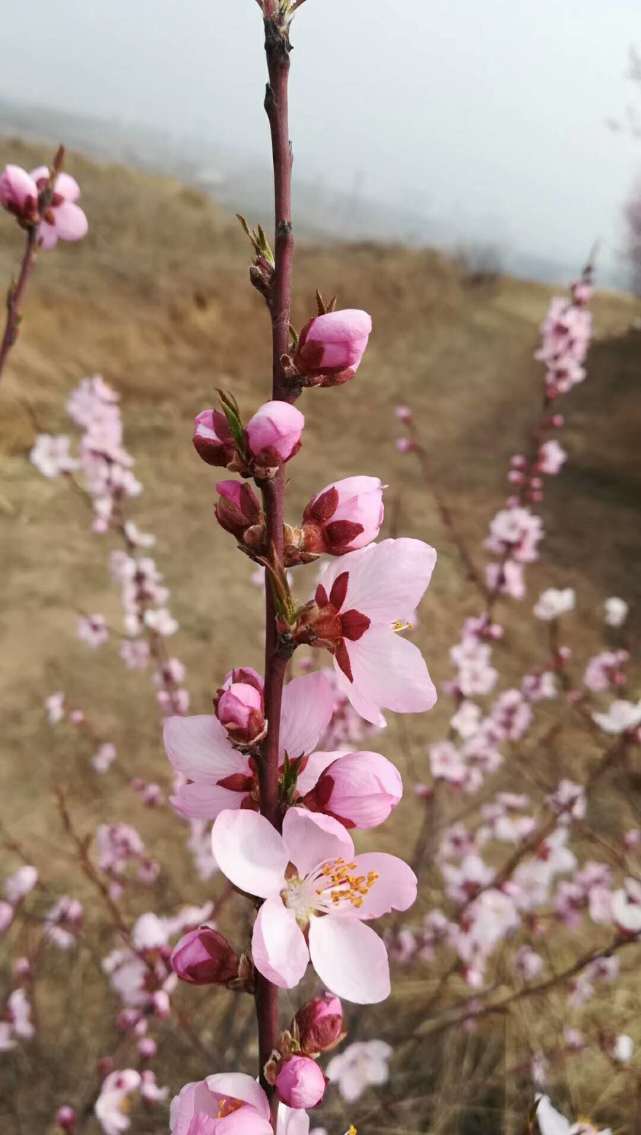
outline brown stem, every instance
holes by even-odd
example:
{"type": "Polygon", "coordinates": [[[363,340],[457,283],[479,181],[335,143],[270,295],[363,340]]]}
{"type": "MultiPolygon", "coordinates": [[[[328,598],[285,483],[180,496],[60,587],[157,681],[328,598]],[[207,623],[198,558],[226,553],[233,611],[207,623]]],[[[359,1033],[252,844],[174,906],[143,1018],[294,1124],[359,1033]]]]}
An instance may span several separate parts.
{"type": "MultiPolygon", "coordinates": [[[[292,402],[296,395],[288,385],[282,362],[289,345],[289,335],[294,245],[291,215],[291,180],[292,156],[289,138],[288,107],[288,88],[290,43],[287,18],[276,14],[265,19],[265,48],[269,80],[266,90],[265,107],[270,126],[274,174],[275,216],[275,266],[268,298],[272,329],[273,366],[272,375],[272,399],[292,402]]],[[[266,589],[265,710],[268,728],[259,769],[261,812],[276,828],[280,826],[278,787],[278,753],[282,694],[288,654],[281,646],[273,594],[266,572],[266,589]]],[[[273,1089],[265,1080],[263,1069],[277,1043],[279,1027],[277,987],[257,974],[255,998],[259,1044],[259,1069],[262,1085],[270,1099],[273,1126],[276,1130],[277,1101],[273,1089]]],[[[262,485],[267,541],[275,568],[283,562],[284,472],[282,467],[276,477],[262,485]]]]}
{"type": "Polygon", "coordinates": [[[26,286],[36,259],[37,251],[37,229],[33,227],[27,230],[25,245],[18,281],[8,289],[6,305],[7,312],[5,326],[0,349],[0,379],[1,379],[5,364],[11,349],[17,340],[21,315],[20,308],[26,286]]]}

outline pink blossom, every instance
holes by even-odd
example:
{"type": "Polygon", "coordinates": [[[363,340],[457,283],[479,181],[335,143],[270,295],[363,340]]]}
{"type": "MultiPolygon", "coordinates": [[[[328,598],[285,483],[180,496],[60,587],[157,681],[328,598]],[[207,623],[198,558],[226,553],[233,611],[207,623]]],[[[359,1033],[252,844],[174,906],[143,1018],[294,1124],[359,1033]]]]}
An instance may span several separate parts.
{"type": "Polygon", "coordinates": [[[53,725],[58,723],[64,719],[65,713],[64,705],[65,699],[65,694],[61,691],[56,692],[45,699],[45,706],[49,723],[53,725]]]}
{"type": "MultiPolygon", "coordinates": [[[[49,250],[55,247],[59,239],[66,241],[76,241],[82,239],[88,231],[88,223],[85,213],[77,204],[80,194],[78,183],[68,173],[60,172],[54,182],[50,203],[44,208],[38,228],[38,239],[42,249],[49,250]]],[[[47,167],[42,166],[30,172],[39,193],[47,189],[50,181],[50,173],[47,167]]]]}
{"type": "Polygon", "coordinates": [[[603,651],[590,659],[586,667],[583,678],[584,685],[594,692],[604,692],[623,683],[625,677],[624,668],[629,659],[629,654],[626,650],[603,651]]]}
{"type": "Polygon", "coordinates": [[[236,445],[227,418],[223,412],[213,409],[208,409],[200,412],[196,417],[194,423],[193,444],[200,457],[208,464],[216,466],[228,466],[236,453],[236,445]]]}
{"type": "Polygon", "coordinates": [[[77,1115],[74,1109],[68,1105],[62,1105],[57,1111],[55,1121],[58,1127],[69,1135],[73,1135],[76,1129],[77,1115]]]}
{"type": "Polygon", "coordinates": [[[430,767],[433,777],[458,786],[463,784],[467,775],[467,766],[461,754],[453,743],[447,741],[441,741],[429,746],[429,753],[430,767]]]}
{"type": "Polygon", "coordinates": [[[602,730],[609,734],[617,734],[631,732],[641,725],[641,700],[635,703],[622,699],[615,699],[606,712],[598,712],[592,714],[593,719],[602,730]]]}
{"type": "Polygon", "coordinates": [[[627,933],[634,935],[641,934],[641,884],[635,879],[631,877],[625,879],[623,887],[612,894],[612,915],[614,923],[627,933]]]}
{"type": "Polygon", "coordinates": [[[129,669],[145,669],[148,664],[150,656],[150,649],[149,645],[145,639],[126,639],[121,643],[119,651],[120,656],[125,664],[129,669]]]}
{"type": "Polygon", "coordinates": [[[303,414],[291,404],[281,401],[270,401],[261,406],[247,424],[246,431],[248,446],[256,465],[265,469],[275,468],[290,460],[300,449],[305,420],[303,414]]]}
{"type": "Polygon", "coordinates": [[[33,176],[17,165],[8,164],[0,177],[0,205],[15,216],[19,220],[29,224],[34,224],[38,217],[38,189],[33,176]]]}
{"type": "MultiPolygon", "coordinates": [[[[181,814],[194,819],[213,819],[224,809],[257,806],[258,784],[253,766],[248,757],[233,746],[225,728],[214,715],[199,715],[192,717],[168,717],[164,727],[164,742],[167,755],[175,770],[187,778],[189,782],[177,788],[171,802],[181,814]]],[[[333,691],[322,673],[314,673],[294,680],[286,686],[283,698],[280,734],[281,764],[286,755],[295,761],[313,751],[319,738],[326,729],[332,714],[334,702],[333,691]]]]}
{"type": "Polygon", "coordinates": [[[203,1081],[186,1084],[170,1104],[170,1135],[273,1135],[270,1119],[269,1103],[265,1092],[252,1077],[239,1073],[225,1073],[209,1076],[203,1081]]]}
{"type": "Polygon", "coordinates": [[[9,903],[15,904],[22,901],[34,888],[38,881],[38,871],[33,865],[24,865],[19,868],[5,880],[4,889],[4,894],[9,903]]]}
{"type": "Polygon", "coordinates": [[[575,594],[572,588],[560,589],[549,588],[541,594],[533,610],[536,617],[544,621],[552,621],[573,610],[575,605],[575,594]]]}
{"type": "Polygon", "coordinates": [[[30,453],[30,460],[42,475],[49,479],[53,479],[64,473],[70,473],[78,468],[78,461],[72,457],[69,450],[70,444],[70,437],[63,435],[54,436],[47,434],[38,434],[30,453]]]}
{"type": "Polygon", "coordinates": [[[616,597],[610,597],[605,600],[604,607],[606,624],[613,627],[621,627],[626,620],[629,608],[627,603],[623,599],[616,597]]]}
{"type": "Polygon", "coordinates": [[[341,1095],[349,1104],[359,1099],[368,1086],[381,1086],[389,1080],[389,1061],[392,1055],[392,1048],[382,1039],[352,1043],[340,1054],[332,1058],[327,1067],[327,1075],[330,1081],[337,1084],[341,1095]]]}
{"type": "Polygon", "coordinates": [[[31,1004],[24,989],[16,989],[9,996],[7,1002],[7,1015],[13,1034],[19,1038],[27,1040],[32,1039],[35,1034],[35,1029],[31,1019],[31,1004]]]}
{"type": "Polygon", "coordinates": [[[109,1074],[103,1082],[94,1109],[95,1114],[105,1135],[119,1135],[130,1128],[130,1120],[128,1114],[130,1098],[133,1093],[139,1090],[141,1083],[141,1077],[139,1073],[131,1068],[121,1071],[115,1071],[109,1074]]]}
{"type": "Polygon", "coordinates": [[[401,776],[393,764],[383,756],[373,752],[335,753],[313,753],[297,782],[298,793],[306,807],[332,816],[346,826],[363,829],[375,827],[385,822],[402,797],[403,788],[401,776]],[[310,791],[306,792],[307,783],[315,778],[315,784],[310,791]]]}
{"type": "Polygon", "coordinates": [[[390,992],[388,959],[384,943],[365,922],[390,911],[408,909],[416,899],[416,875],[401,859],[380,852],[355,856],[353,842],[344,827],[333,818],[291,807],[284,818],[282,837],[263,816],[246,810],[221,812],[212,831],[212,851],[221,870],[238,888],[265,900],[259,910],[252,935],[252,954],[255,966],[269,980],[283,988],[292,988],[302,979],[310,959],[320,979],[335,994],[361,1004],[383,1001],[390,992]],[[307,927],[308,941],[301,927],[307,927]]]}
{"type": "Polygon", "coordinates": [[[301,374],[316,380],[318,385],[326,386],[344,383],[354,376],[363,358],[372,329],[372,320],[368,313],[352,308],[320,315],[310,319],[301,332],[293,362],[301,374]]]}
{"type": "Polygon", "coordinates": [[[339,687],[360,715],[374,724],[384,724],[381,707],[400,712],[422,712],[431,708],[436,700],[436,692],[419,649],[397,632],[414,623],[416,609],[429,583],[436,560],[435,550],[421,541],[410,539],[390,539],[348,554],[339,560],[329,564],[321,576],[313,601],[307,605],[300,620],[299,639],[327,648],[332,652],[339,687]]]}
{"type": "Polygon", "coordinates": [[[78,622],[78,637],[92,648],[96,648],[108,641],[109,633],[104,617],[100,614],[94,614],[80,618],[78,622]]]}
{"type": "Polygon", "coordinates": [[[201,926],[183,936],[174,948],[171,957],[171,964],[174,971],[181,980],[193,984],[226,984],[237,976],[239,961],[238,956],[224,936],[216,930],[207,926],[201,926]]]}
{"type": "Polygon", "coordinates": [[[339,555],[362,548],[377,538],[384,518],[383,499],[383,485],[377,477],[355,476],[330,484],[309,502],[303,513],[303,535],[305,552],[339,555]]]}
{"type": "Polygon", "coordinates": [[[91,763],[96,772],[103,774],[108,770],[116,759],[117,753],[115,745],[110,742],[105,742],[100,744],[98,749],[91,758],[91,763]]]}
{"type": "Polygon", "coordinates": [[[511,559],[520,563],[533,562],[537,557],[537,546],[543,535],[542,520],[525,507],[511,507],[496,514],[490,525],[490,534],[486,542],[486,547],[495,554],[508,553],[511,559]]]}
{"type": "Polygon", "coordinates": [[[518,600],[522,599],[525,594],[525,585],[523,577],[523,564],[512,559],[508,559],[501,563],[489,563],[485,568],[486,582],[489,590],[518,600]]]}
{"type": "Polygon", "coordinates": [[[307,1056],[294,1054],[281,1061],[276,1077],[276,1088],[280,1101],[293,1109],[308,1109],[317,1106],[323,1098],[326,1083],[324,1075],[316,1061],[307,1056]]]}
{"type": "Polygon", "coordinates": [[[537,461],[537,467],[541,473],[549,475],[555,475],[559,473],[563,465],[567,459],[567,453],[557,440],[553,439],[545,442],[540,446],[537,461]]]}

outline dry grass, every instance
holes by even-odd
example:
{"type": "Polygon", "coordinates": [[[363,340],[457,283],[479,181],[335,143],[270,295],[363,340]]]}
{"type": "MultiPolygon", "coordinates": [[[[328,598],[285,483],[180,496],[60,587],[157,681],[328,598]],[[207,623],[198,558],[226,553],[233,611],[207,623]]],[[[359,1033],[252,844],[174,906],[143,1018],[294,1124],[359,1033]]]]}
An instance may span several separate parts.
{"type": "MultiPolygon", "coordinates": [[[[191,451],[191,421],[220,385],[232,389],[247,412],[268,395],[268,334],[262,303],[246,283],[247,248],[235,222],[198,194],[174,182],[77,159],[68,163],[81,182],[92,231],[84,243],[42,258],[29,293],[24,327],[0,393],[0,519],[3,553],[1,692],[3,705],[2,822],[29,850],[55,889],[69,876],[69,856],[53,804],[51,784],[67,784],[78,825],[88,833],[97,821],[121,816],[143,825],[149,847],[168,867],[154,893],[158,906],[203,899],[208,888],[192,879],[186,857],[176,851],[174,817],[165,813],[143,817],[129,789],[98,792],[80,741],[51,734],[41,707],[46,694],[63,687],[73,703],[89,709],[117,746],[126,769],[159,781],[167,777],[151,693],[144,677],[124,675],[109,650],[90,657],[75,637],[74,610],[99,610],[116,622],[117,600],[109,581],[104,543],[90,535],[82,504],[59,484],[43,481],[26,460],[33,437],[33,417],[51,433],[67,429],[63,399],[80,377],[98,370],[122,393],[127,435],[145,491],[134,515],[158,536],[157,558],[172,590],[181,629],[174,646],[188,667],[194,710],[203,711],[219,678],[232,664],[260,664],[260,594],[248,584],[250,570],[212,520],[213,478],[191,451]]],[[[385,478],[400,531],[425,538],[438,547],[441,560],[418,633],[437,679],[447,674],[447,648],[476,603],[413,464],[393,449],[395,403],[409,401],[421,423],[439,488],[448,496],[468,543],[476,545],[504,492],[504,468],[535,412],[541,371],[531,357],[549,290],[505,278],[486,288],[469,286],[455,265],[435,253],[372,246],[317,248],[304,246],[297,260],[296,319],[308,317],[315,287],[372,312],[376,332],[359,379],[340,390],[314,393],[306,399],[307,432],[302,456],[291,468],[290,513],[328,480],[355,472],[374,472],[385,478]]],[[[600,295],[595,303],[596,337],[588,382],[568,399],[570,468],[551,489],[545,507],[548,567],[531,571],[532,593],[543,583],[574,584],[582,601],[574,638],[579,652],[593,641],[597,604],[605,594],[625,594],[641,613],[641,558],[638,364],[641,334],[630,329],[640,303],[624,296],[600,295]]],[[[422,1129],[423,1096],[438,1093],[433,1133],[513,1131],[524,1102],[493,1077],[513,1051],[502,1025],[425,1048],[411,1065],[406,1095],[419,1103],[391,1116],[373,1096],[362,1110],[365,1134],[422,1129]],[[475,1090],[462,1111],[459,1068],[475,1090]]],[[[56,1100],[91,1091],[94,1061],[111,1044],[92,958],[55,963],[66,995],[45,993],[52,1016],[37,1044],[11,1060],[9,1081],[16,1071],[24,1083],[7,1107],[4,1133],[45,1131],[56,1100]]],[[[186,991],[218,1067],[235,1058],[245,1042],[249,1008],[243,1006],[220,1028],[228,1003],[211,1008],[211,995],[186,991]]],[[[381,745],[401,766],[422,763],[425,743],[439,736],[448,712],[444,705],[425,721],[392,724],[381,745]]],[[[172,1087],[209,1070],[181,1037],[164,1034],[160,1065],[172,1087]]],[[[420,821],[411,795],[377,841],[397,851],[410,846],[420,821]]],[[[416,1016],[431,981],[401,982],[394,1006],[397,1033],[416,1016]]],[[[519,613],[511,645],[514,660],[544,656],[544,634],[519,613]]],[[[0,229],[0,279],[7,279],[20,254],[20,234],[6,222],[0,229]]],[[[15,141],[2,143],[0,159],[35,165],[41,155],[15,141]]],[[[388,1010],[369,1013],[361,1026],[366,1036],[389,1023],[388,1010]]],[[[540,774],[553,776],[556,753],[546,754],[540,774]]],[[[153,1116],[139,1130],[165,1129],[153,1116]]]]}

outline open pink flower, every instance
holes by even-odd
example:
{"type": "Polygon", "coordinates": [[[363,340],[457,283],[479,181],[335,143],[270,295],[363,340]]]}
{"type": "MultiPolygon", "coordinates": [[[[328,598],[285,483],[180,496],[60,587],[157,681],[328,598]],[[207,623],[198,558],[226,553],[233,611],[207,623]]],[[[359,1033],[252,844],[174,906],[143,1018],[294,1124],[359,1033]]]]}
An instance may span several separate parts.
{"type": "MultiPolygon", "coordinates": [[[[270,1119],[270,1106],[265,1092],[252,1077],[239,1073],[225,1073],[209,1076],[206,1080],[186,1084],[170,1104],[170,1135],[273,1135],[270,1119]]],[[[278,1110],[277,1135],[309,1135],[309,1120],[305,1113],[293,1111],[281,1105],[278,1110]]]]}
{"type": "Polygon", "coordinates": [[[353,841],[344,827],[334,818],[291,807],[284,818],[282,837],[263,816],[246,810],[221,812],[212,830],[212,851],[221,870],[241,890],[264,899],[253,927],[252,955],[255,966],[269,980],[282,988],[292,988],[300,982],[310,960],[322,982],[336,995],[361,1004],[382,1002],[390,993],[389,964],[385,944],[365,922],[394,910],[405,911],[415,902],[417,887],[416,875],[401,859],[381,852],[355,855],[353,841]]]}
{"type": "MultiPolygon", "coordinates": [[[[38,239],[42,249],[49,250],[54,248],[59,239],[67,241],[76,241],[82,239],[88,231],[88,224],[86,216],[82,209],[76,204],[80,194],[80,189],[75,179],[65,172],[61,172],[56,176],[51,202],[42,215],[38,230],[38,239]]],[[[39,192],[46,188],[50,175],[47,166],[42,166],[32,171],[31,176],[39,192]]]]}
{"type": "Polygon", "coordinates": [[[339,687],[360,715],[373,724],[384,724],[381,707],[398,712],[422,712],[431,708],[436,700],[436,692],[422,655],[416,646],[397,633],[415,621],[415,611],[429,583],[436,560],[436,550],[419,540],[402,538],[385,540],[352,553],[329,565],[322,575],[313,600],[302,615],[298,633],[300,641],[327,648],[332,651],[339,687]]]}
{"type": "Polygon", "coordinates": [[[383,486],[379,478],[367,476],[353,476],[328,485],[308,503],[303,514],[303,531],[305,551],[313,553],[327,553],[338,556],[359,549],[376,539],[383,521],[383,486]]]}
{"type": "MultiPolygon", "coordinates": [[[[256,807],[258,791],[254,760],[233,747],[226,728],[214,715],[199,715],[190,717],[172,716],[165,721],[164,740],[167,755],[174,768],[191,782],[178,788],[172,800],[177,810],[190,819],[214,819],[222,810],[245,807],[256,807]]],[[[280,735],[281,762],[287,754],[293,760],[312,752],[331,720],[335,700],[333,690],[321,672],[297,678],[286,686],[283,698],[280,735]]]]}

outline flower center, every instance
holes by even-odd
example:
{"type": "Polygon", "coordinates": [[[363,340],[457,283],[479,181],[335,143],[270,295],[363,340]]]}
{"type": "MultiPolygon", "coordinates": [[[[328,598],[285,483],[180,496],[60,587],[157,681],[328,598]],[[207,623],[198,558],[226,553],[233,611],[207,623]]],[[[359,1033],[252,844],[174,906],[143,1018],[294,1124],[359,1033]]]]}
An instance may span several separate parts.
{"type": "Polygon", "coordinates": [[[228,1116],[243,1107],[242,1101],[233,1099],[221,1098],[218,1103],[218,1112],[216,1118],[224,1118],[228,1116]]]}
{"type": "Polygon", "coordinates": [[[362,907],[364,899],[379,877],[377,872],[371,871],[366,874],[358,874],[358,865],[354,862],[349,862],[342,858],[323,862],[307,876],[302,878],[296,874],[289,876],[282,896],[286,906],[293,911],[297,920],[301,924],[306,925],[313,914],[325,914],[347,909],[357,910],[362,907]]]}

